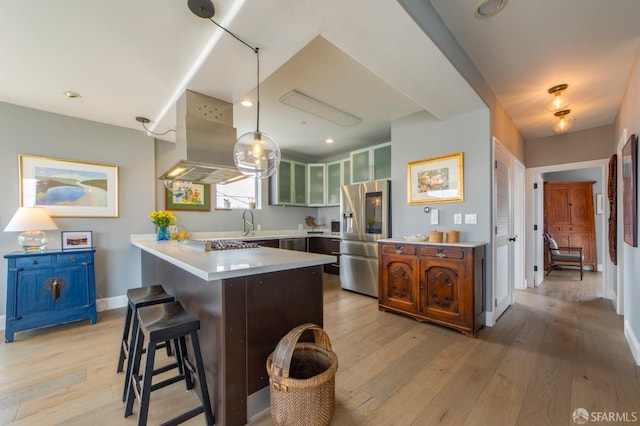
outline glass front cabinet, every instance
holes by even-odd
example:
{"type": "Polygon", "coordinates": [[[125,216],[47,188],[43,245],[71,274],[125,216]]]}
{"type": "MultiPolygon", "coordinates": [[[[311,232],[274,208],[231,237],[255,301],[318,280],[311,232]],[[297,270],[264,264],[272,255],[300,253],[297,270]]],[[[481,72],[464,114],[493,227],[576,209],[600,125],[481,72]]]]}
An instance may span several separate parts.
{"type": "Polygon", "coordinates": [[[325,193],[325,184],[326,164],[307,164],[308,176],[308,206],[326,206],[325,193]]]}
{"type": "Polygon", "coordinates": [[[328,163],[326,168],[327,182],[326,186],[327,198],[326,206],[339,206],[340,202],[340,197],[341,187],[351,183],[350,176],[350,167],[351,161],[347,159],[335,162],[328,163]]]}
{"type": "Polygon", "coordinates": [[[379,145],[351,152],[350,161],[351,159],[351,183],[358,183],[381,179],[391,179],[391,143],[385,143],[379,145]]]}
{"type": "Polygon", "coordinates": [[[270,184],[270,205],[294,205],[303,206],[307,205],[307,165],[303,163],[282,159],[276,173],[272,178],[270,184]]]}

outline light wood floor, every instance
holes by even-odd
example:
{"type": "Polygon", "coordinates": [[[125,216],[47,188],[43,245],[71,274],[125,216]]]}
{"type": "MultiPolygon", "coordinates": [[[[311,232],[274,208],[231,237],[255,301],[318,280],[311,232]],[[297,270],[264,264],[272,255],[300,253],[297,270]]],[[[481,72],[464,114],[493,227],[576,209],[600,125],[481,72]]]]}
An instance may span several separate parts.
{"type": "MultiPolygon", "coordinates": [[[[593,297],[601,276],[597,273],[587,273],[581,283],[575,271],[553,271],[540,288],[516,292],[516,300],[494,327],[481,329],[477,339],[469,338],[455,331],[377,310],[377,300],[341,290],[335,276],[325,275],[325,327],[340,363],[336,379],[336,410],[333,425],[527,425],[532,424],[573,425],[572,414],[576,408],[602,412],[635,413],[640,422],[640,368],[635,365],[624,338],[622,317],[616,315],[610,301],[593,297]]],[[[136,424],[135,414],[124,420],[121,398],[122,376],[115,373],[124,308],[100,313],[98,324],[78,323],[19,333],[12,344],[0,343],[0,425],[119,425],[136,424]]],[[[197,398],[179,383],[153,393],[149,424],[156,424],[197,404],[197,398]]],[[[267,411],[250,420],[252,426],[274,425],[267,411]]],[[[186,423],[192,425],[204,424],[200,416],[186,423]]]]}

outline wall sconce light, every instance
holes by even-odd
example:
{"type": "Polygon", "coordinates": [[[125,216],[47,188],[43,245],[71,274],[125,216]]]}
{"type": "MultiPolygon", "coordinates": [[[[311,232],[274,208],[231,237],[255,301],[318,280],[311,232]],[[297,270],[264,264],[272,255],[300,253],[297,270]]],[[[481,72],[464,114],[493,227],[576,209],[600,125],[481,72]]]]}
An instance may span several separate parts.
{"type": "Polygon", "coordinates": [[[552,112],[559,111],[565,109],[569,106],[569,99],[565,92],[568,87],[568,84],[558,84],[548,89],[548,93],[551,95],[551,99],[548,104],[547,109],[552,112]]]}
{"type": "Polygon", "coordinates": [[[18,243],[25,252],[40,252],[45,250],[48,242],[47,234],[42,230],[56,230],[58,228],[45,209],[41,207],[20,207],[16,212],[5,228],[3,232],[21,232],[18,238],[18,243]]]}
{"type": "Polygon", "coordinates": [[[561,110],[554,113],[554,117],[553,130],[558,133],[562,133],[567,132],[571,128],[572,124],[572,120],[568,118],[568,114],[572,111],[568,109],[564,109],[566,110],[561,110]]]}

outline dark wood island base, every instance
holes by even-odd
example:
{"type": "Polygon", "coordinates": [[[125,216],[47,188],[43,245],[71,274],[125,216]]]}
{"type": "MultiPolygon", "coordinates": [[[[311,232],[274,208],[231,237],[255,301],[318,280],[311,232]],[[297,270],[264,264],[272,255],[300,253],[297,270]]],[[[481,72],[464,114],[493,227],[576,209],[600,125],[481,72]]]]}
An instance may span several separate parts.
{"type": "MultiPolygon", "coordinates": [[[[247,409],[248,397],[268,386],[268,376],[265,365],[268,357],[282,337],[294,327],[303,323],[310,322],[323,326],[323,307],[322,266],[312,266],[226,279],[207,281],[147,252],[142,250],[142,282],[144,286],[160,284],[183,305],[185,310],[198,318],[201,324],[199,336],[209,390],[217,425],[242,425],[247,423],[247,409]]],[[[268,398],[267,405],[252,408],[263,409],[268,407],[268,398]]]]}

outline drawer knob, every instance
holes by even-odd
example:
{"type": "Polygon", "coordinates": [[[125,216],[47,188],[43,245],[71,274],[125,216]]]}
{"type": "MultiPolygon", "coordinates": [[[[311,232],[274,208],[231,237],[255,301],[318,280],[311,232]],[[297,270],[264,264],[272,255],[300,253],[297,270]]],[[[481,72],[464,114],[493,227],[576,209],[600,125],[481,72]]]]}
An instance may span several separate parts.
{"type": "Polygon", "coordinates": [[[38,264],[38,260],[37,259],[33,259],[32,261],[32,265],[36,265],[38,264]]]}
{"type": "Polygon", "coordinates": [[[442,250],[439,250],[436,254],[437,257],[442,258],[446,258],[447,256],[446,251],[442,250]]]}

